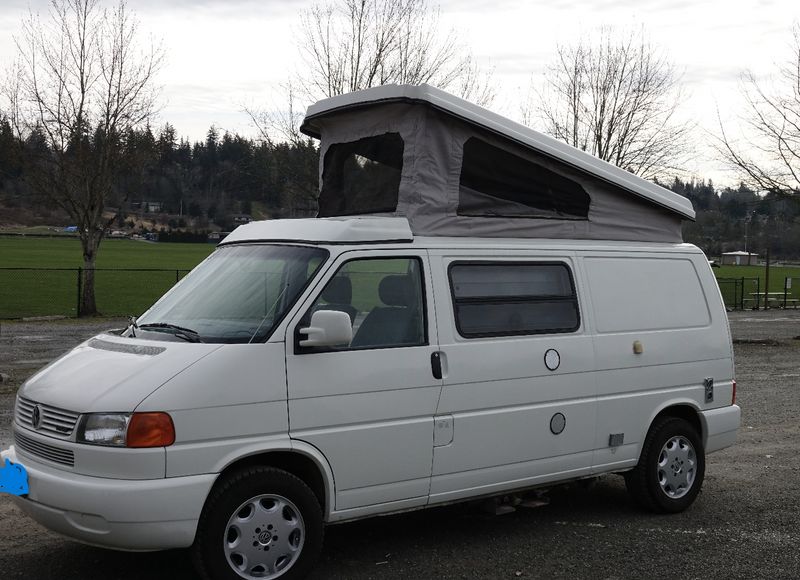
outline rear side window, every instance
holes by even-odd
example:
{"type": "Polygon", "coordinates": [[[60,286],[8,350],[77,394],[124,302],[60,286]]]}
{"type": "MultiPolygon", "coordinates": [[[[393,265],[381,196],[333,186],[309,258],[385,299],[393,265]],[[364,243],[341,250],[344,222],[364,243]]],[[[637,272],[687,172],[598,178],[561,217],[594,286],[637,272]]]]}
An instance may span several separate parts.
{"type": "Polygon", "coordinates": [[[329,147],[325,155],[323,167],[322,188],[319,198],[319,217],[330,217],[348,215],[391,212],[397,209],[399,187],[402,169],[404,146],[401,136],[397,133],[387,133],[382,135],[364,138],[351,142],[334,144],[329,147]]]}
{"type": "Polygon", "coordinates": [[[457,262],[450,265],[449,274],[454,305],[456,326],[460,335],[467,338],[573,332],[580,327],[578,303],[571,271],[566,264],[550,262],[545,263],[491,262],[473,263],[457,262]]]}
{"type": "Polygon", "coordinates": [[[592,257],[584,259],[591,294],[598,333],[606,333],[694,328],[707,326],[712,322],[706,299],[697,272],[689,259],[676,257],[625,257],[592,257]]]}

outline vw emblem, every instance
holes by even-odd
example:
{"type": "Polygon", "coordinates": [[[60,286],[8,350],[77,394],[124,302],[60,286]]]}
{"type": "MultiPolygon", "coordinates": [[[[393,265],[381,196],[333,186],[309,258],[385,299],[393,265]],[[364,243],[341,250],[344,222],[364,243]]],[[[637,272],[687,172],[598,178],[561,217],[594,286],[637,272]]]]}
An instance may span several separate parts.
{"type": "Polygon", "coordinates": [[[41,406],[37,404],[34,407],[32,413],[32,425],[34,429],[39,430],[41,426],[42,420],[42,411],[41,406]]]}
{"type": "Polygon", "coordinates": [[[261,532],[258,536],[258,541],[261,545],[265,545],[269,544],[272,539],[272,535],[268,530],[267,532],[266,530],[261,532]]]}

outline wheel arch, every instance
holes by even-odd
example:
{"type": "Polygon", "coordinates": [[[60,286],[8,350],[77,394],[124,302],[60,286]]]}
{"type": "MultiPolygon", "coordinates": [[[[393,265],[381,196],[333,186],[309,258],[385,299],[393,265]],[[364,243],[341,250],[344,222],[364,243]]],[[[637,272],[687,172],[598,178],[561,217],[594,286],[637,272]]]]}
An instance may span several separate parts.
{"type": "Polygon", "coordinates": [[[669,416],[684,419],[694,428],[700,437],[704,447],[706,442],[707,434],[707,429],[701,417],[700,410],[694,401],[673,401],[667,403],[662,407],[651,417],[646,435],[649,434],[653,427],[661,418],[669,416]]]}
{"type": "Polygon", "coordinates": [[[321,505],[324,520],[328,521],[330,513],[334,510],[334,495],[335,489],[332,471],[326,459],[318,449],[303,442],[291,441],[288,446],[278,448],[254,450],[231,461],[222,468],[217,478],[217,482],[221,481],[224,477],[232,472],[254,466],[276,467],[292,474],[304,481],[311,488],[321,505]]]}

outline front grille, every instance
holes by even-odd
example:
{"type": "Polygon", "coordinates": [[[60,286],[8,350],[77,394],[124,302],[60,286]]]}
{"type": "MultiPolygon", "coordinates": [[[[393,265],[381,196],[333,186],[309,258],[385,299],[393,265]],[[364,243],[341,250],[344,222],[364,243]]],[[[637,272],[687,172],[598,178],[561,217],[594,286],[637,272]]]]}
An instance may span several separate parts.
{"type": "Polygon", "coordinates": [[[40,458],[71,467],[74,467],[74,454],[72,450],[64,449],[45,443],[35,440],[15,431],[14,435],[15,445],[23,451],[40,458]]]}
{"type": "Polygon", "coordinates": [[[34,430],[40,433],[61,438],[69,438],[73,431],[80,414],[35,402],[18,396],[16,411],[16,420],[20,425],[34,430]],[[34,425],[34,410],[38,405],[41,418],[39,428],[34,425]]]}

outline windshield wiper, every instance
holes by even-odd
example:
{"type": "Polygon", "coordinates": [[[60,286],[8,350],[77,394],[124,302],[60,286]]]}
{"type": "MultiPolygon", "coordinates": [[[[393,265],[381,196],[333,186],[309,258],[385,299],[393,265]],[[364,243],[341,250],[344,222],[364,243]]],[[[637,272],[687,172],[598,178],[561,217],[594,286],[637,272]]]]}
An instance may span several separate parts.
{"type": "Polygon", "coordinates": [[[203,342],[201,339],[199,334],[194,330],[169,323],[148,323],[136,325],[136,328],[141,329],[149,329],[147,328],[172,330],[174,335],[187,341],[195,343],[203,342]]]}
{"type": "Polygon", "coordinates": [[[129,323],[125,330],[129,330],[130,328],[132,338],[136,338],[136,334],[135,333],[136,329],[138,329],[137,321],[137,317],[136,317],[132,315],[128,317],[128,319],[129,323]]]}

